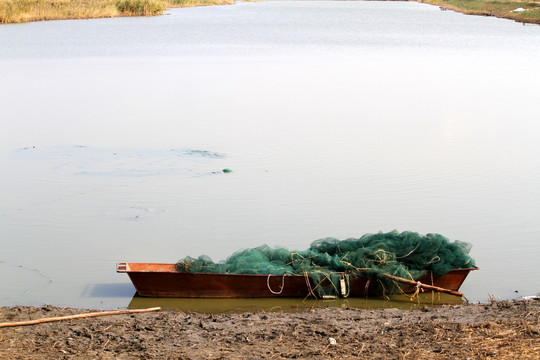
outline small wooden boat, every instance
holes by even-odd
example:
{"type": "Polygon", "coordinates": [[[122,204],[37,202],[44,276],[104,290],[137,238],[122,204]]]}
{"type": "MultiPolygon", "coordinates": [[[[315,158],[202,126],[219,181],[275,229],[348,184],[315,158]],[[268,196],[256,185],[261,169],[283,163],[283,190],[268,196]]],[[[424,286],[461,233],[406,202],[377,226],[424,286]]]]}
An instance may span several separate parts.
{"type": "MultiPolygon", "coordinates": [[[[128,274],[139,296],[154,297],[200,298],[256,298],[279,297],[301,297],[316,296],[315,288],[319,286],[328,287],[335,286],[328,280],[315,285],[309,276],[297,275],[267,275],[233,274],[195,273],[180,272],[176,270],[176,264],[138,263],[128,263],[122,262],[117,264],[117,272],[128,274]]],[[[446,290],[457,295],[463,295],[457,292],[471,270],[477,270],[478,268],[454,269],[440,278],[435,277],[429,273],[420,278],[400,286],[402,293],[413,293],[419,289],[437,291],[446,290]]],[[[363,297],[372,295],[378,285],[370,282],[368,278],[353,275],[341,274],[340,283],[340,289],[337,289],[340,297],[363,297]]]]}

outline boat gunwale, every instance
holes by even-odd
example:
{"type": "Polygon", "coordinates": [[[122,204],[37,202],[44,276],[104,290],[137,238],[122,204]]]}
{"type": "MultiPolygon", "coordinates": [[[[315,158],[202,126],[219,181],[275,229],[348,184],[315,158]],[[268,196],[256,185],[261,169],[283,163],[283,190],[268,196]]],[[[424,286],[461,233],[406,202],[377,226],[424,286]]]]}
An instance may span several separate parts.
{"type": "MultiPolygon", "coordinates": [[[[179,271],[176,270],[176,264],[168,263],[139,263],[119,262],[117,265],[117,273],[154,273],[181,274],[200,275],[237,276],[262,277],[275,276],[304,277],[304,275],[296,274],[284,274],[280,275],[272,274],[255,274],[233,273],[220,273],[198,272],[193,273],[189,272],[179,271]],[[169,269],[161,269],[157,270],[153,269],[131,269],[131,264],[139,266],[148,266],[169,267],[169,269]]],[[[479,270],[478,266],[468,268],[459,268],[450,270],[448,273],[464,271],[472,271],[479,270]]],[[[346,274],[346,272],[334,272],[337,274],[346,274]]],[[[350,274],[353,275],[360,276],[363,274],[359,273],[357,274],[350,274]]],[[[441,276],[447,275],[445,274],[441,276]]]]}

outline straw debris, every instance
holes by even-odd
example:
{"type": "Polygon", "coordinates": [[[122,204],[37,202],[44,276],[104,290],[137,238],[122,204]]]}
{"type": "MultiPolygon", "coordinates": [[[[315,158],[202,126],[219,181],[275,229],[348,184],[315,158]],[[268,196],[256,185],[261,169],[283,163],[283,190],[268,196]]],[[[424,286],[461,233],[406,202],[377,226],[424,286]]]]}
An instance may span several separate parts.
{"type": "MultiPolygon", "coordinates": [[[[378,309],[325,308],[295,312],[257,312],[209,314],[168,311],[87,318],[21,327],[0,329],[0,359],[56,359],[66,357],[81,359],[242,359],[250,358],[297,359],[486,359],[537,359],[540,352],[539,318],[540,300],[510,301],[503,304],[483,304],[417,308],[413,310],[378,309]],[[336,339],[336,344],[329,347],[329,339],[336,339]]],[[[11,308],[0,308],[0,322],[34,319],[45,317],[72,315],[89,312],[85,310],[54,308],[15,307],[11,308]]]]}

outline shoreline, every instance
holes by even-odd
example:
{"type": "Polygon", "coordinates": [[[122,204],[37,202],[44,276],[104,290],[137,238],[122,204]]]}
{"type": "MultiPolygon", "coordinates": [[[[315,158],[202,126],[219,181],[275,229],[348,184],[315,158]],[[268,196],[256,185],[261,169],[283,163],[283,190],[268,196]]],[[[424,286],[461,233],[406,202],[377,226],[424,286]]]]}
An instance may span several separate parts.
{"type": "MultiPolygon", "coordinates": [[[[154,16],[163,15],[166,10],[170,8],[218,5],[233,5],[236,0],[87,0],[53,0],[47,1],[15,0],[0,1],[0,24],[9,24],[39,21],[58,20],[90,19],[135,16],[154,16]]],[[[407,1],[414,1],[440,7],[443,10],[450,10],[470,15],[490,16],[512,20],[523,23],[540,24],[540,0],[523,1],[519,0],[502,0],[498,1],[478,0],[469,0],[465,2],[461,0],[403,0],[407,1]]]]}
{"type": "Polygon", "coordinates": [[[503,19],[513,20],[517,22],[533,24],[540,24],[540,0],[534,0],[530,1],[512,0],[491,1],[485,0],[470,0],[466,1],[460,0],[410,0],[441,7],[440,8],[442,11],[449,10],[462,13],[468,15],[495,17],[503,19]]]}
{"type": "MultiPolygon", "coordinates": [[[[21,359],[53,359],[74,357],[78,359],[133,359],[148,358],[201,359],[290,358],[311,359],[346,358],[363,359],[409,358],[422,359],[486,358],[509,359],[536,359],[540,348],[540,300],[520,300],[516,301],[494,301],[490,303],[424,307],[415,310],[383,309],[321,308],[292,313],[259,311],[253,312],[215,314],[175,311],[165,311],[82,318],[25,326],[0,328],[0,358],[21,359]]],[[[46,306],[40,307],[0,307],[0,322],[12,322],[88,313],[88,310],[46,306]]]]}

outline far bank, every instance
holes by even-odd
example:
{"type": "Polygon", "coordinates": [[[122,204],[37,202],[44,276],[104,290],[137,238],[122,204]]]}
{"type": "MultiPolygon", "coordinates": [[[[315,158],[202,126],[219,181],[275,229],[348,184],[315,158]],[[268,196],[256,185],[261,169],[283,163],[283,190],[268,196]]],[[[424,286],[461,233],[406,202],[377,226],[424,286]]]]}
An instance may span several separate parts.
{"type": "Polygon", "coordinates": [[[149,16],[162,15],[167,8],[215,5],[229,5],[234,3],[234,0],[0,0],[0,24],[15,23],[22,23],[35,21],[56,20],[101,18],[135,16],[149,16]]]}
{"type": "MultiPolygon", "coordinates": [[[[235,0],[0,0],[0,24],[29,22],[36,21],[70,19],[83,19],[132,16],[151,16],[162,15],[167,8],[215,5],[229,5],[234,4],[235,0]]],[[[521,1],[517,0],[497,0],[493,1],[485,0],[414,0],[420,2],[438,6],[443,10],[452,10],[466,14],[498,17],[514,20],[518,22],[540,24],[540,0],[521,1]]]]}
{"type": "Polygon", "coordinates": [[[475,15],[490,16],[509,19],[524,23],[540,24],[540,0],[525,1],[503,0],[496,0],[492,1],[486,0],[416,0],[419,2],[440,6],[441,10],[451,10],[471,15],[475,15]]]}

